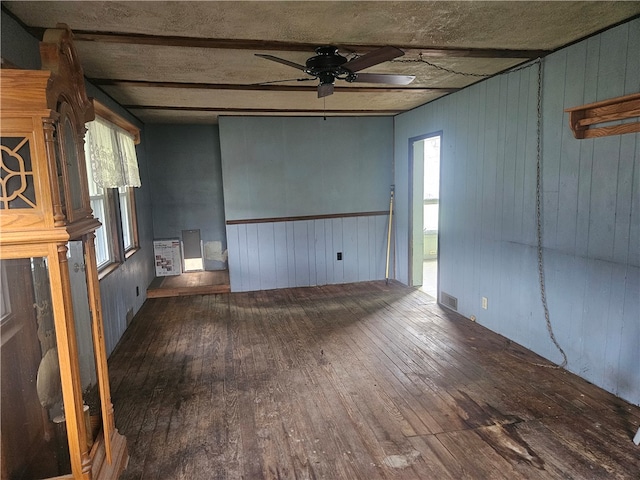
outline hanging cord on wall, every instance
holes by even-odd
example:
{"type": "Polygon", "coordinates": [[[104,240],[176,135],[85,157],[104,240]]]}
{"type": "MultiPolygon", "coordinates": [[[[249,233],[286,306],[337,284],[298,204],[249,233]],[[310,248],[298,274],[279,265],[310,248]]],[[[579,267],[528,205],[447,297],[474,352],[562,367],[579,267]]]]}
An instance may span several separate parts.
{"type": "Polygon", "coordinates": [[[537,135],[536,154],[536,210],[537,250],[538,272],[541,299],[547,328],[550,338],[563,357],[562,363],[558,365],[538,364],[534,365],[550,368],[564,368],[567,364],[567,356],[555,337],[550,319],[546,296],[543,255],[542,216],[542,208],[541,204],[542,196],[542,153],[541,148],[542,124],[542,62],[539,57],[535,62],[538,66],[537,73],[537,116],[536,131],[537,135]]]}
{"type": "MultiPolygon", "coordinates": [[[[538,272],[541,301],[549,337],[562,356],[563,360],[559,365],[534,363],[533,365],[549,368],[565,368],[568,362],[567,356],[557,340],[553,331],[546,296],[546,289],[545,285],[542,225],[542,152],[541,148],[542,134],[542,59],[538,57],[535,61],[509,70],[502,74],[513,73],[537,65],[537,99],[536,148],[536,220],[537,254],[538,272]]],[[[490,77],[494,74],[483,74],[457,71],[430,62],[424,59],[420,52],[418,59],[401,59],[392,61],[400,63],[424,63],[439,70],[454,74],[471,77],[490,77]]]]}

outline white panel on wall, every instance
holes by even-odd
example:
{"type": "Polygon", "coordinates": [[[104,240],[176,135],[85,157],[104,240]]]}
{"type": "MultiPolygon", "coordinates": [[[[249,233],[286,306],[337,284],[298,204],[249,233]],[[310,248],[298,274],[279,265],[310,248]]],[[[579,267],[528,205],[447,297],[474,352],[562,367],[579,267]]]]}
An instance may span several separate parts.
{"type": "MultiPolygon", "coordinates": [[[[289,279],[289,264],[288,260],[289,256],[286,248],[287,242],[287,235],[286,222],[279,222],[277,223],[270,223],[274,231],[274,256],[276,275],[276,281],[275,288],[285,288],[290,284],[289,279]]],[[[265,289],[269,289],[273,287],[265,286],[265,289]]]]}
{"type": "Polygon", "coordinates": [[[327,269],[327,246],[325,242],[325,220],[314,222],[314,234],[315,256],[316,278],[316,285],[323,285],[328,284],[327,269]]]}
{"type": "Polygon", "coordinates": [[[281,249],[284,249],[287,254],[287,277],[288,279],[287,286],[293,286],[297,285],[296,280],[296,269],[295,246],[294,226],[292,222],[284,222],[286,230],[286,243],[280,246],[281,249]]]}
{"type": "Polygon", "coordinates": [[[249,291],[343,283],[384,279],[388,215],[369,215],[367,216],[245,224],[232,224],[227,226],[227,237],[229,248],[229,271],[232,291],[249,291]],[[342,260],[337,260],[337,252],[342,253],[342,260]]]}
{"type": "Polygon", "coordinates": [[[344,252],[343,245],[343,223],[341,218],[331,219],[332,229],[331,227],[332,235],[331,240],[333,248],[331,259],[333,266],[333,279],[332,283],[336,284],[345,283],[344,266],[344,261],[338,261],[336,254],[339,252],[344,252]]]}
{"type": "Polygon", "coordinates": [[[250,284],[252,273],[250,270],[247,233],[247,225],[240,225],[238,229],[238,246],[240,261],[239,279],[241,283],[241,288],[244,290],[250,290],[251,288],[250,284]]]}
{"type": "Polygon", "coordinates": [[[257,235],[256,240],[259,239],[257,246],[260,276],[260,288],[263,289],[262,285],[269,286],[269,288],[277,288],[277,278],[278,270],[276,264],[276,256],[275,231],[273,223],[262,223],[256,225],[256,231],[257,235]]]}
{"type": "Polygon", "coordinates": [[[342,218],[342,235],[343,269],[344,267],[343,279],[344,283],[349,283],[358,281],[358,248],[357,237],[358,233],[357,229],[358,225],[358,219],[354,217],[342,218]]]}
{"type": "Polygon", "coordinates": [[[358,275],[357,277],[360,282],[371,277],[370,270],[370,264],[369,251],[374,249],[369,246],[370,239],[369,224],[369,217],[359,217],[357,220],[357,248],[358,256],[357,260],[358,262],[357,269],[358,275]]]}
{"type": "Polygon", "coordinates": [[[309,286],[315,283],[315,278],[312,283],[311,267],[310,263],[312,238],[313,232],[310,236],[309,231],[310,221],[296,221],[290,223],[293,227],[293,233],[294,242],[293,247],[295,263],[295,286],[309,286]]]}
{"type": "MultiPolygon", "coordinates": [[[[228,255],[229,273],[230,281],[230,287],[232,291],[242,291],[242,282],[241,284],[242,275],[240,271],[240,248],[228,248],[228,255]]],[[[226,230],[228,242],[229,245],[233,245],[240,246],[239,235],[239,230],[242,225],[227,225],[226,230]]]]}

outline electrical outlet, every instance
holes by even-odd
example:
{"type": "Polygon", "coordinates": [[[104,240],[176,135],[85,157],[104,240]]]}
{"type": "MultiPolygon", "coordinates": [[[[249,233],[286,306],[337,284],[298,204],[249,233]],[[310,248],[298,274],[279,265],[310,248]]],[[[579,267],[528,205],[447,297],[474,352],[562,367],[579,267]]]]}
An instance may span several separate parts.
{"type": "Polygon", "coordinates": [[[482,297],[482,309],[488,309],[488,298],[486,297],[482,297]]]}
{"type": "Polygon", "coordinates": [[[337,252],[337,261],[341,261],[342,259],[342,252],[337,252]]]}

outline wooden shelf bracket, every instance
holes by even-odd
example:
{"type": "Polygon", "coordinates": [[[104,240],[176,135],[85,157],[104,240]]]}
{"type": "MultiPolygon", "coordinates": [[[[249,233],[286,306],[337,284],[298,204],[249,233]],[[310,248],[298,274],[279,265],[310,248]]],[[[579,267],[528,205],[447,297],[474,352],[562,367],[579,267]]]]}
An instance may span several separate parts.
{"type": "Polygon", "coordinates": [[[629,133],[640,133],[640,93],[635,93],[577,107],[565,109],[569,114],[569,125],[576,139],[592,138],[629,133]],[[623,121],[636,118],[636,122],[625,122],[623,121]],[[611,123],[611,125],[602,125],[611,123]]]}

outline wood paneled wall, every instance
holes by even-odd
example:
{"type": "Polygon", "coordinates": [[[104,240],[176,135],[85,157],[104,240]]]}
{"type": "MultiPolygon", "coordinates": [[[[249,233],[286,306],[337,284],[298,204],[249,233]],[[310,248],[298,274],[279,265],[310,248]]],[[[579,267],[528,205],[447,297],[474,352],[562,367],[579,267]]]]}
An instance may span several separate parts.
{"type": "Polygon", "coordinates": [[[250,291],[280,288],[322,285],[384,279],[387,241],[388,215],[376,215],[339,218],[227,225],[227,240],[234,248],[229,248],[229,266],[232,291],[250,291]],[[337,252],[342,252],[342,260],[337,260],[337,252]]]}
{"type": "MultiPolygon", "coordinates": [[[[640,139],[639,133],[585,140],[573,139],[565,108],[640,91],[640,18],[552,54],[543,60],[542,113],[542,208],[545,273],[548,303],[555,334],[568,356],[568,368],[592,382],[636,404],[640,404],[640,139]]],[[[395,118],[395,176],[397,192],[398,280],[408,283],[408,138],[442,130],[440,257],[440,289],[458,298],[458,311],[467,317],[475,315],[480,323],[556,362],[562,358],[549,339],[541,306],[537,272],[535,211],[537,71],[535,67],[498,76],[395,118]],[[488,297],[488,310],[481,309],[482,296],[488,297]]]]}
{"type": "MultiPolygon", "coordinates": [[[[139,250],[129,257],[115,270],[100,280],[100,286],[106,349],[108,356],[113,351],[127,327],[127,317],[136,314],[145,301],[147,288],[154,278],[155,274],[155,265],[153,251],[154,228],[152,221],[152,201],[150,183],[149,162],[151,157],[148,150],[149,140],[143,127],[141,133],[141,141],[136,148],[142,186],[134,189],[140,246],[139,250]]],[[[86,81],[87,92],[90,97],[96,98],[118,114],[131,121],[137,121],[132,117],[117,103],[108,97],[99,89],[86,81]]]]}
{"type": "Polygon", "coordinates": [[[388,211],[390,190],[392,182],[393,120],[385,117],[303,118],[221,117],[219,125],[227,234],[229,270],[232,291],[242,291],[351,282],[384,278],[388,215],[369,215],[388,211]],[[343,260],[337,261],[337,252],[343,252],[343,260]]]}

